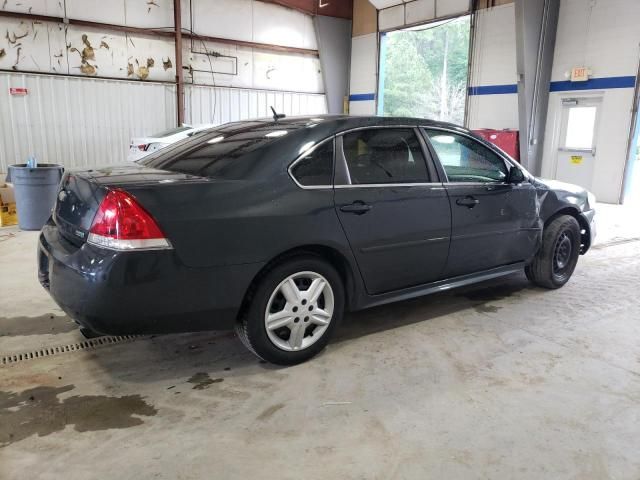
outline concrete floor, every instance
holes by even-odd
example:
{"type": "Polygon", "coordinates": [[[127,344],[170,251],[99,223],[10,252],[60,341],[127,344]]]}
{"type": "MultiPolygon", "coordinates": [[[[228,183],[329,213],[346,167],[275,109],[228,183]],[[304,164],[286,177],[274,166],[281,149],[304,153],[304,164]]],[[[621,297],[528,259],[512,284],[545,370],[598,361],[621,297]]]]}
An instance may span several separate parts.
{"type": "MultiPolygon", "coordinates": [[[[231,333],[206,333],[147,338],[0,366],[0,478],[76,479],[236,479],[411,479],[418,478],[565,479],[640,479],[640,240],[635,223],[617,221],[620,210],[609,208],[606,218],[600,217],[601,242],[581,260],[571,283],[556,292],[532,288],[521,274],[477,286],[349,315],[329,348],[312,362],[285,369],[257,362],[231,333]],[[632,226],[620,233],[614,225],[632,226]]],[[[35,280],[36,234],[1,228],[0,237],[0,356],[50,346],[71,344],[82,340],[77,330],[48,297],[35,280]]]]}

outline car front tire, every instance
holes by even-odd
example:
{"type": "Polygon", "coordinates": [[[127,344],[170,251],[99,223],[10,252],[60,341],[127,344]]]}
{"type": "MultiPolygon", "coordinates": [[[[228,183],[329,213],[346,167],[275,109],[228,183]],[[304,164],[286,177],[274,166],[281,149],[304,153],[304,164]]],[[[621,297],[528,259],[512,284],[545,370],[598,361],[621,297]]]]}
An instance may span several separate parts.
{"type": "Polygon", "coordinates": [[[343,283],[340,276],[334,268],[320,257],[310,256],[296,256],[282,262],[267,272],[250,294],[250,303],[236,324],[236,331],[243,344],[252,352],[263,360],[280,365],[292,365],[304,362],[319,353],[326,346],[343,316],[345,300],[343,283]]]}
{"type": "Polygon", "coordinates": [[[558,289],[568,282],[574,271],[579,257],[581,241],[580,236],[580,226],[574,217],[567,215],[562,215],[552,221],[544,230],[542,244],[532,263],[525,268],[526,277],[533,283],[539,286],[550,289],[558,289]]]}

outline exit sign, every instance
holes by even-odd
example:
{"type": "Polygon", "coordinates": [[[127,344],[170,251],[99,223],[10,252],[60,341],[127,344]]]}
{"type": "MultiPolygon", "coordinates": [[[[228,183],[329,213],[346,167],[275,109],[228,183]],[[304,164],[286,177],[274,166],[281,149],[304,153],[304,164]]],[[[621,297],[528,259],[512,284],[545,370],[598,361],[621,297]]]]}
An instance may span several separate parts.
{"type": "Polygon", "coordinates": [[[586,67],[573,67],[571,73],[571,81],[573,82],[577,82],[588,81],[589,79],[589,69],[586,67]]]}
{"type": "Polygon", "coordinates": [[[28,91],[28,89],[23,87],[10,87],[8,92],[12,95],[17,96],[23,96],[27,95],[28,91]]]}

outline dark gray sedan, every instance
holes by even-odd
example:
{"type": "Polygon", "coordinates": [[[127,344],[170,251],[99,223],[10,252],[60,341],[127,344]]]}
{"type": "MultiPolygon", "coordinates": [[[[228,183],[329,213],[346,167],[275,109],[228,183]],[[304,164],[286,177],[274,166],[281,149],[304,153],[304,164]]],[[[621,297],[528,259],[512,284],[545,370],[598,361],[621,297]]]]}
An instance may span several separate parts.
{"type": "Polygon", "coordinates": [[[531,282],[547,288],[559,288],[570,279],[580,255],[589,249],[594,237],[594,197],[581,187],[536,179],[503,152],[463,128],[439,122],[407,118],[320,116],[237,122],[207,130],[140,160],[137,165],[69,173],[64,176],[52,217],[39,235],[39,278],[57,303],[78,323],[87,335],[157,333],[234,327],[247,347],[261,358],[278,364],[295,364],[316,355],[327,343],[346,310],[356,310],[482,281],[524,269],[531,282]]]}

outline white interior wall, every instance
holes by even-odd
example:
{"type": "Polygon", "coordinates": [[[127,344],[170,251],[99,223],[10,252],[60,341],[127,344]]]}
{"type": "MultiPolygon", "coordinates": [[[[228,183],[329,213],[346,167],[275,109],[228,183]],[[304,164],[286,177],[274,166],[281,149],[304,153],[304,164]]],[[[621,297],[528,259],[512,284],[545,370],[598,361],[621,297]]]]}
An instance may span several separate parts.
{"type": "Polygon", "coordinates": [[[550,95],[542,168],[543,176],[554,178],[557,164],[557,150],[560,143],[558,129],[562,107],[562,98],[590,96],[602,96],[601,115],[596,140],[596,154],[594,170],[590,186],[585,184],[602,202],[619,203],[625,163],[627,158],[627,142],[631,125],[634,88],[630,85],[622,88],[597,88],[576,84],[578,88],[588,88],[584,90],[553,91],[555,82],[566,82],[571,68],[577,66],[587,66],[592,70],[592,77],[599,79],[612,79],[636,76],[640,54],[640,3],[636,0],[562,0],[561,4],[552,76],[552,91],[550,95]]]}
{"type": "Polygon", "coordinates": [[[64,1],[52,0],[31,0],[27,1],[19,0],[8,0],[5,4],[4,0],[2,6],[4,10],[23,13],[29,13],[43,15],[63,17],[64,15],[64,1]]]}
{"type": "Polygon", "coordinates": [[[404,27],[439,18],[443,18],[468,13],[471,8],[471,4],[470,0],[406,0],[390,2],[385,0],[374,0],[372,3],[380,8],[378,21],[380,31],[385,31],[404,27]]]}
{"type": "Polygon", "coordinates": [[[255,118],[271,117],[272,113],[270,107],[274,107],[278,113],[283,113],[289,116],[299,115],[322,114],[326,113],[325,95],[293,92],[217,87],[195,86],[187,85],[185,89],[185,119],[191,124],[205,124],[209,123],[218,124],[255,118]]]}
{"type": "MultiPolygon", "coordinates": [[[[312,18],[308,15],[276,5],[253,0],[182,0],[182,26],[186,29],[191,29],[201,35],[311,49],[317,48],[312,18]],[[193,16],[193,27],[189,24],[193,16]]],[[[8,0],[0,7],[8,11],[70,18],[82,20],[145,28],[173,28],[173,0],[89,0],[8,0]]]]}
{"type": "MultiPolygon", "coordinates": [[[[174,44],[171,38],[123,33],[52,22],[39,22],[2,17],[0,21],[0,48],[4,53],[0,58],[0,82],[5,86],[28,87],[27,97],[10,97],[8,87],[0,90],[2,144],[0,148],[0,171],[6,171],[6,164],[24,161],[31,152],[43,161],[58,161],[68,165],[102,164],[122,161],[131,136],[148,135],[176,124],[175,106],[167,107],[167,100],[175,103],[175,85],[151,85],[150,81],[173,82],[176,74],[174,44]],[[80,112],[69,103],[62,118],[47,109],[62,97],[79,104],[96,106],[80,112]],[[114,128],[106,122],[111,117],[123,122],[117,133],[107,137],[115,145],[107,145],[96,132],[114,128]],[[65,145],[51,153],[42,149],[55,143],[35,141],[49,135],[55,130],[65,145]],[[117,103],[127,121],[117,116],[105,92],[127,105],[117,103]],[[88,78],[44,77],[36,75],[18,75],[21,72],[82,76],[88,78]],[[81,155],[75,138],[82,138],[88,155],[81,155]],[[96,77],[129,80],[146,80],[138,83],[100,80],[96,77]],[[159,103],[157,107],[149,107],[150,98],[159,103]],[[81,112],[86,121],[77,121],[81,112]],[[109,115],[100,117],[100,111],[106,111],[109,115]],[[119,84],[123,91],[115,93],[119,84]],[[94,119],[101,127],[93,127],[94,119]]],[[[185,121],[191,123],[221,123],[246,117],[248,111],[265,117],[270,100],[286,114],[319,114],[327,112],[319,58],[312,55],[274,51],[219,43],[185,40],[183,54],[185,81],[204,86],[185,89],[185,121]]],[[[183,27],[202,35],[308,49],[318,49],[312,17],[294,10],[253,0],[182,0],[183,27]],[[195,21],[191,28],[191,10],[195,21]]],[[[173,28],[173,0],[113,0],[6,0],[0,8],[11,11],[70,18],[144,28],[173,28]]]]}
{"type": "Polygon", "coordinates": [[[22,71],[130,79],[138,79],[142,77],[146,80],[171,81],[175,76],[174,64],[175,60],[173,43],[166,39],[148,36],[125,35],[121,32],[107,32],[91,28],[48,22],[38,23],[10,18],[0,18],[0,31],[8,32],[0,41],[0,49],[4,49],[5,55],[0,58],[0,69],[22,71]],[[89,46],[94,55],[83,63],[82,54],[89,46]],[[163,68],[163,61],[169,59],[171,68],[163,68]],[[152,59],[153,66],[149,68],[149,59],[152,59]]]}
{"type": "Polygon", "coordinates": [[[516,88],[517,79],[515,9],[514,3],[492,8],[479,10],[476,15],[476,23],[470,81],[470,93],[468,109],[468,127],[472,129],[488,128],[497,129],[518,129],[518,98],[516,88]]]}
{"type": "Polygon", "coordinates": [[[276,5],[254,0],[182,0],[182,22],[184,28],[191,28],[200,35],[302,48],[317,49],[317,44],[312,17],[303,13],[276,5]],[[190,9],[193,14],[193,27],[189,26],[190,16],[190,9]]]}
{"type": "Polygon", "coordinates": [[[217,43],[185,40],[183,55],[185,63],[189,64],[194,70],[185,72],[185,82],[203,85],[207,85],[314,93],[324,93],[324,88],[319,58],[309,55],[261,50],[253,48],[217,43]]]}
{"type": "MultiPolygon", "coordinates": [[[[0,41],[4,54],[0,59],[0,70],[8,70],[162,81],[173,81],[175,74],[174,42],[171,38],[136,35],[51,22],[38,22],[2,17],[0,21],[0,30],[7,33],[0,41]],[[86,48],[90,48],[92,56],[82,58],[86,48]]],[[[221,44],[185,39],[183,57],[185,65],[202,71],[184,75],[187,82],[265,89],[319,93],[324,92],[319,59],[314,56],[221,44]],[[212,80],[211,69],[216,73],[212,80]]],[[[294,10],[253,0],[182,0],[183,27],[200,35],[307,49],[318,49],[312,17],[294,10]]],[[[60,16],[76,19],[145,28],[173,28],[173,0],[156,0],[149,2],[134,0],[105,1],[101,0],[70,0],[53,2],[46,0],[8,0],[3,9],[11,11],[60,16]]]]}
{"type": "Polygon", "coordinates": [[[352,38],[351,68],[350,75],[350,103],[349,112],[353,115],[375,115],[376,111],[376,105],[375,96],[377,91],[378,39],[378,33],[373,33],[352,38]]]}
{"type": "Polygon", "coordinates": [[[29,155],[34,155],[40,163],[57,163],[71,167],[120,163],[125,159],[131,136],[141,136],[170,127],[176,115],[175,94],[175,85],[146,82],[140,82],[15,73],[1,73],[0,80],[0,172],[7,172],[7,165],[25,162],[29,155]],[[26,87],[30,93],[24,96],[9,96],[9,87],[26,87]]]}
{"type": "MultiPolygon", "coordinates": [[[[185,81],[200,84],[233,87],[303,92],[308,93],[322,93],[324,89],[319,58],[309,55],[270,51],[233,45],[184,39],[185,47],[183,56],[193,68],[200,71],[185,75],[185,81]],[[205,55],[207,51],[215,55],[205,55]],[[212,76],[211,67],[216,73],[212,76]]],[[[318,49],[312,17],[291,9],[254,0],[182,0],[182,21],[184,29],[191,29],[200,35],[308,49],[318,49]]]]}

